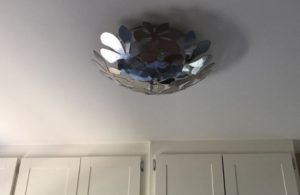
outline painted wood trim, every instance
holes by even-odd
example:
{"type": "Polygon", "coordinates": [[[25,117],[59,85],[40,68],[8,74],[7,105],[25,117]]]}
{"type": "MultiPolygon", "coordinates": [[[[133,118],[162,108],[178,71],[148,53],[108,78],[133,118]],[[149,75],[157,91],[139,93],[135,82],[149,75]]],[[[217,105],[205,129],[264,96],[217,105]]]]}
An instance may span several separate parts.
{"type": "Polygon", "coordinates": [[[0,194],[3,195],[11,195],[13,191],[13,186],[15,175],[17,164],[17,158],[0,158],[0,169],[1,173],[0,178],[0,194]]]}

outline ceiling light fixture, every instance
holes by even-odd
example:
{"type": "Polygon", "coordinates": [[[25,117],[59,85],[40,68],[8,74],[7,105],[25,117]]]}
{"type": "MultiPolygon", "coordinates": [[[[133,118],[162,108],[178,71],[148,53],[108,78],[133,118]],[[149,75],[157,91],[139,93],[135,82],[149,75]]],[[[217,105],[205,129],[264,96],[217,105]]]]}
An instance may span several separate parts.
{"type": "Polygon", "coordinates": [[[100,52],[94,51],[95,57],[95,61],[99,66],[99,70],[105,75],[120,85],[131,89],[135,91],[147,94],[167,94],[182,90],[195,84],[202,80],[211,69],[214,64],[211,61],[213,55],[207,54],[211,44],[210,40],[205,40],[197,42],[195,33],[191,31],[184,33],[174,28],[170,27],[167,22],[157,26],[147,22],[143,22],[141,26],[130,29],[124,26],[119,27],[118,36],[105,32],[101,34],[100,39],[103,45],[109,48],[101,48],[100,52]]]}

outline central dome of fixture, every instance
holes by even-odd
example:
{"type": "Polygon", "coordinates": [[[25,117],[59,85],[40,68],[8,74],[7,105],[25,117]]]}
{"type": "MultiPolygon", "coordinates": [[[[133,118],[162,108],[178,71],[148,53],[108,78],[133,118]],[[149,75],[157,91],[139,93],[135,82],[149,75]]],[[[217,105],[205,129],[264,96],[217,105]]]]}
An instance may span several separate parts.
{"type": "Polygon", "coordinates": [[[103,45],[109,47],[100,49],[100,52],[94,51],[96,57],[95,61],[99,66],[100,71],[105,75],[113,80],[120,85],[145,94],[167,94],[182,90],[197,83],[204,78],[214,64],[211,61],[212,56],[207,53],[211,43],[208,39],[197,42],[195,33],[191,31],[184,33],[174,28],[170,27],[168,23],[164,23],[160,25],[154,25],[144,21],[142,25],[129,29],[125,26],[121,26],[117,36],[107,32],[102,33],[100,38],[103,45]]]}

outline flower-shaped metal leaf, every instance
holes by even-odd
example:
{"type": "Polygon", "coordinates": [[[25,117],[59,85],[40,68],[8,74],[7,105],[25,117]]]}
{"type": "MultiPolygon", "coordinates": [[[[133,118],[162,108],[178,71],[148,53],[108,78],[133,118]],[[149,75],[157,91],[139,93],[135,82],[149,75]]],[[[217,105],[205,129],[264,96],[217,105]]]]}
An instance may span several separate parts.
{"type": "Polygon", "coordinates": [[[104,59],[110,63],[113,63],[123,58],[122,57],[120,54],[119,54],[113,51],[108,49],[102,48],[100,51],[101,54],[104,59]]]}
{"type": "Polygon", "coordinates": [[[142,30],[136,30],[134,33],[134,37],[137,42],[138,40],[138,42],[143,40],[149,38],[149,34],[145,32],[142,30]]]}
{"type": "Polygon", "coordinates": [[[189,66],[193,67],[191,71],[191,74],[194,75],[198,74],[198,73],[205,65],[206,64],[210,61],[211,57],[210,55],[205,55],[207,56],[204,56],[195,61],[190,63],[189,66]]]}
{"type": "Polygon", "coordinates": [[[148,22],[144,22],[141,26],[129,29],[125,26],[121,26],[118,31],[118,36],[106,32],[102,34],[100,38],[102,42],[108,48],[102,48],[100,52],[94,51],[95,61],[99,66],[99,70],[106,76],[121,86],[126,87],[135,91],[147,94],[167,94],[188,88],[202,80],[211,71],[211,67],[215,64],[210,62],[212,56],[208,54],[203,54],[208,51],[211,43],[207,40],[197,43],[195,34],[192,30],[184,34],[176,29],[170,27],[168,23],[163,23],[159,25],[153,25],[148,22]],[[116,63],[113,65],[105,62],[116,63]]]}
{"type": "Polygon", "coordinates": [[[139,71],[134,69],[129,69],[125,71],[122,70],[121,73],[121,75],[126,75],[130,77],[134,80],[139,81],[150,81],[153,79],[149,76],[144,76],[140,75],[143,73],[139,71]]]}
{"type": "Polygon", "coordinates": [[[167,56],[163,59],[169,64],[180,65],[183,63],[183,56],[179,54],[172,54],[167,56]]]}
{"type": "Polygon", "coordinates": [[[108,68],[105,61],[101,55],[97,51],[93,50],[94,56],[95,54],[96,59],[93,59],[99,67],[101,71],[106,72],[108,71],[108,68]]]}
{"type": "Polygon", "coordinates": [[[107,49],[103,48],[100,51],[102,57],[110,63],[113,63],[120,59],[125,59],[128,57],[130,48],[130,43],[126,44],[125,44],[124,48],[123,46],[119,39],[114,35],[110,33],[105,32],[104,34],[103,32],[100,38],[103,44],[111,48],[112,50],[107,49]],[[115,51],[112,51],[113,50],[115,51]]]}
{"type": "Polygon", "coordinates": [[[196,40],[196,36],[194,32],[193,31],[189,31],[188,34],[187,32],[184,38],[184,41],[187,43],[192,43],[190,42],[194,43],[196,40]]]}
{"type": "Polygon", "coordinates": [[[124,43],[126,43],[130,42],[132,37],[132,33],[130,32],[128,28],[123,25],[119,28],[119,37],[121,38],[124,43]]]}
{"type": "Polygon", "coordinates": [[[171,54],[175,54],[180,53],[180,48],[178,44],[176,43],[178,42],[173,41],[163,40],[163,39],[159,41],[159,48],[165,52],[167,52],[171,54]]]}
{"type": "Polygon", "coordinates": [[[106,32],[102,33],[102,34],[100,38],[102,43],[122,55],[126,54],[125,53],[123,46],[118,38],[114,35],[110,33],[106,32]]]}
{"type": "Polygon", "coordinates": [[[170,30],[169,24],[168,23],[164,23],[160,25],[156,28],[156,32],[159,33],[163,33],[170,30]]]}
{"type": "Polygon", "coordinates": [[[161,24],[161,25],[156,28],[155,28],[151,25],[147,23],[144,23],[144,30],[143,28],[139,29],[134,32],[134,36],[137,41],[140,41],[148,39],[157,40],[161,39],[166,40],[172,40],[172,41],[180,39],[182,35],[182,33],[175,29],[170,28],[168,24],[168,23],[161,24]]]}
{"type": "Polygon", "coordinates": [[[151,33],[155,32],[154,31],[154,27],[151,23],[147,22],[143,22],[143,26],[151,33]]]}
{"type": "Polygon", "coordinates": [[[132,34],[129,29],[126,29],[128,28],[122,25],[119,29],[119,36],[122,40],[124,44],[125,53],[129,54],[128,53],[130,52],[131,44],[132,34]]]}
{"type": "Polygon", "coordinates": [[[118,69],[111,67],[109,67],[110,74],[111,73],[116,75],[120,75],[121,73],[122,72],[118,69]]]}
{"type": "Polygon", "coordinates": [[[210,47],[211,43],[209,40],[203,40],[205,41],[200,41],[197,46],[197,47],[194,52],[193,55],[195,57],[196,57],[206,52],[207,52],[210,47]]]}
{"type": "Polygon", "coordinates": [[[182,36],[182,34],[178,31],[174,29],[171,29],[170,31],[160,35],[161,40],[162,39],[171,40],[177,40],[181,38],[182,36]]]}

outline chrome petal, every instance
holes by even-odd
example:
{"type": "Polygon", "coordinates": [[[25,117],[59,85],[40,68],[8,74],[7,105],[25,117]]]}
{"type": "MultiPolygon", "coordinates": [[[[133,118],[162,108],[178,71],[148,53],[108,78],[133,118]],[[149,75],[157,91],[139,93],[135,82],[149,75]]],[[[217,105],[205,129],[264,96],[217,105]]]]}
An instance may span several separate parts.
{"type": "Polygon", "coordinates": [[[106,32],[105,32],[101,34],[100,38],[102,43],[107,46],[109,47],[118,53],[122,55],[125,55],[125,52],[123,46],[118,38],[114,35],[110,33],[106,32]]]}
{"type": "Polygon", "coordinates": [[[117,60],[122,59],[122,56],[119,54],[113,51],[106,49],[102,48],[100,51],[101,55],[107,62],[112,63],[116,62],[117,60]]]}

